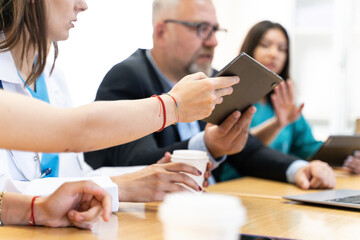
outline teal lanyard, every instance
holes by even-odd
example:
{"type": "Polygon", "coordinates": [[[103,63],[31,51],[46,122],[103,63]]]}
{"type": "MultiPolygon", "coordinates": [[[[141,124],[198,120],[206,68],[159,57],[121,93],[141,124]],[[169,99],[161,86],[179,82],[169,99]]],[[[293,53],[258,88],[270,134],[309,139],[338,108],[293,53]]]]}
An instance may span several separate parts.
{"type": "MultiPolygon", "coordinates": [[[[55,153],[44,153],[42,154],[41,165],[41,176],[44,177],[58,177],[59,167],[59,154],[55,153]]],[[[35,89],[35,91],[31,89],[27,84],[26,87],[32,96],[32,97],[48,103],[50,103],[46,84],[44,76],[43,72],[36,80],[35,89]]],[[[22,78],[18,71],[18,75],[25,85],[25,82],[22,78]]]]}
{"type": "MultiPolygon", "coordinates": [[[[26,87],[34,99],[35,98],[41,100],[45,102],[50,103],[48,95],[47,88],[44,76],[44,74],[42,74],[36,79],[35,90],[31,89],[26,83],[26,87]]],[[[18,72],[18,75],[25,85],[25,82],[18,72]]]]}

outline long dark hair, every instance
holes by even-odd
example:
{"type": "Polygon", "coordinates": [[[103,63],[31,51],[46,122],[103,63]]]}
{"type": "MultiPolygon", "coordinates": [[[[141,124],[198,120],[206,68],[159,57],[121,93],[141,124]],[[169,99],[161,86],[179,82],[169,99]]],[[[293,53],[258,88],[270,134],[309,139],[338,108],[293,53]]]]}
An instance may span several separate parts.
{"type": "MultiPolygon", "coordinates": [[[[46,63],[49,49],[51,44],[48,39],[48,31],[46,15],[46,0],[36,0],[32,1],[24,0],[0,0],[0,31],[6,34],[6,39],[0,42],[0,52],[11,50],[21,39],[23,46],[21,59],[24,59],[27,53],[34,49],[37,55],[37,59],[33,66],[32,70],[29,76],[26,80],[27,85],[34,83],[44,70],[46,63]]],[[[56,43],[54,43],[55,54],[54,63],[51,70],[52,71],[54,67],[55,61],[58,55],[58,48],[56,43]]]]}
{"type": "Polygon", "coordinates": [[[251,28],[246,36],[242,46],[240,50],[240,52],[245,52],[252,57],[255,49],[259,44],[259,43],[266,32],[270,29],[277,29],[281,30],[284,34],[287,40],[288,46],[287,51],[286,49],[287,58],[283,69],[279,75],[285,80],[289,78],[289,71],[290,57],[289,53],[290,43],[289,38],[287,32],[283,26],[278,23],[276,23],[269,21],[263,21],[258,23],[251,28]]]}

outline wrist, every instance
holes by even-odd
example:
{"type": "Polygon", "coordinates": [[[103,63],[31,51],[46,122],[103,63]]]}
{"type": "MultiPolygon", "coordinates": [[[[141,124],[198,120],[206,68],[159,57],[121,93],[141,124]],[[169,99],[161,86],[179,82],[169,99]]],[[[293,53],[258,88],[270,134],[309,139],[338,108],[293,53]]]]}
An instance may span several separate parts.
{"type": "Polygon", "coordinates": [[[204,139],[205,147],[206,147],[208,151],[214,159],[220,158],[221,157],[226,154],[222,154],[221,151],[218,150],[215,145],[213,146],[208,142],[212,142],[207,140],[206,134],[205,132],[204,139]]]}
{"type": "Polygon", "coordinates": [[[280,130],[283,126],[285,124],[281,123],[281,122],[276,116],[275,119],[273,126],[276,130],[280,130]]]}
{"type": "Polygon", "coordinates": [[[217,159],[225,155],[226,154],[223,154],[219,151],[213,151],[208,148],[209,150],[209,152],[214,159],[217,159]]]}
{"type": "Polygon", "coordinates": [[[166,126],[168,126],[177,122],[177,108],[175,103],[171,96],[167,95],[168,94],[164,94],[160,96],[163,100],[166,108],[166,114],[167,119],[166,126]]]}
{"type": "Polygon", "coordinates": [[[182,100],[180,95],[177,95],[177,94],[170,91],[170,92],[167,93],[169,97],[172,96],[173,98],[173,103],[174,111],[178,111],[174,113],[176,115],[172,115],[176,117],[176,120],[174,121],[181,122],[187,122],[183,120],[187,117],[185,116],[184,115],[184,111],[180,111],[183,109],[182,106],[182,100]]]}
{"type": "MultiPolygon", "coordinates": [[[[39,197],[35,199],[34,198],[33,214],[35,221],[36,226],[49,226],[48,224],[49,220],[48,211],[46,211],[46,209],[45,205],[47,197],[39,197]]],[[[31,207],[30,209],[29,220],[31,217],[31,207]]]]}
{"type": "Polygon", "coordinates": [[[125,182],[121,180],[121,176],[113,176],[115,177],[110,177],[110,178],[118,187],[118,196],[119,202],[126,202],[128,200],[127,193],[127,192],[123,186],[123,182],[125,182]]]}
{"type": "Polygon", "coordinates": [[[176,123],[173,124],[177,125],[175,124],[179,122],[180,122],[180,114],[178,104],[176,98],[169,93],[164,93],[164,95],[166,95],[170,97],[172,97],[170,98],[174,101],[176,114],[176,123]]]}

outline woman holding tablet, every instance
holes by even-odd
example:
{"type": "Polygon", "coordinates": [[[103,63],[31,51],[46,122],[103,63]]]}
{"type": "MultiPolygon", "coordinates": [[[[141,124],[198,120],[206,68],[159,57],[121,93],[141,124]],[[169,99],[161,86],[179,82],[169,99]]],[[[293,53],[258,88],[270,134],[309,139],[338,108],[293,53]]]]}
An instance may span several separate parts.
{"type": "MultiPolygon", "coordinates": [[[[0,88],[35,98],[49,103],[56,107],[51,107],[43,103],[22,98],[0,92],[1,112],[1,131],[4,136],[0,141],[0,146],[7,149],[0,150],[0,191],[6,189],[6,184],[21,180],[23,185],[40,176],[80,176],[85,169],[81,156],[74,153],[48,155],[37,152],[21,152],[17,150],[52,152],[88,151],[128,142],[165,127],[178,121],[189,122],[208,116],[217,104],[222,103],[222,96],[231,94],[232,90],[231,86],[239,81],[238,77],[209,78],[200,73],[187,76],[182,80],[166,95],[134,101],[123,101],[95,103],[75,109],[63,109],[70,106],[69,95],[61,74],[53,63],[47,60],[51,43],[55,47],[55,60],[58,52],[56,41],[66,40],[73,25],[77,18],[77,14],[87,9],[86,1],[82,0],[38,0],[34,1],[12,0],[6,1],[0,0],[0,88]],[[44,162],[51,164],[52,168],[42,168],[39,174],[39,165],[44,162]],[[13,108],[14,104],[20,104],[23,108],[13,108]],[[37,110],[43,108],[43,112],[37,110]]],[[[129,197],[123,201],[148,201],[161,200],[165,192],[177,191],[181,190],[174,180],[190,184],[180,172],[179,167],[185,170],[186,166],[170,164],[145,169],[141,173],[122,178],[115,182],[122,191],[119,197],[129,197]],[[160,170],[165,177],[171,180],[162,186],[167,188],[160,190],[157,185],[147,191],[141,188],[125,187],[131,182],[146,187],[157,181],[145,181],[157,176],[160,170]],[[156,190],[158,194],[151,194],[156,190]],[[134,193],[129,191],[135,189],[134,193]]],[[[5,207],[4,213],[16,205],[12,199],[13,194],[5,195],[3,191],[1,204],[5,207]]],[[[90,192],[90,195],[99,195],[98,192],[90,192]]],[[[195,172],[188,167],[187,172],[195,172]]],[[[23,223],[9,221],[4,223],[23,223]]],[[[74,193],[84,191],[77,189],[74,193]]],[[[73,187],[62,188],[68,190],[73,187]]]]}
{"type": "MultiPolygon", "coordinates": [[[[309,124],[301,113],[305,104],[296,105],[295,101],[293,84],[290,78],[289,70],[290,58],[289,50],[290,42],[287,31],[282,25],[268,21],[263,21],[254,25],[249,31],[242,45],[240,52],[245,52],[272,71],[281,76],[285,81],[278,85],[273,92],[269,94],[255,104],[257,111],[254,116],[250,127],[252,134],[256,136],[266,145],[287,154],[296,156],[302,159],[306,159],[315,154],[322,144],[322,142],[315,139],[313,135],[309,124]]],[[[350,156],[345,164],[353,171],[360,173],[360,160],[350,156]]]]}

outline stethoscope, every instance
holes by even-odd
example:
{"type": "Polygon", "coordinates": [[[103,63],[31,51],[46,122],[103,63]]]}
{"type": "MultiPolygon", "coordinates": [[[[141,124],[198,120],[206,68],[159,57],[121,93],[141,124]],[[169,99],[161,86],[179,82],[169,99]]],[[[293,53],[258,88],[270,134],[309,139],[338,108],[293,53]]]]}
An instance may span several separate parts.
{"type": "MultiPolygon", "coordinates": [[[[28,175],[23,170],[15,157],[12,151],[13,150],[9,150],[10,155],[16,167],[21,174],[27,181],[30,181],[34,178],[28,177],[28,175]]],[[[34,161],[38,162],[39,174],[39,178],[42,178],[48,175],[52,172],[52,169],[50,168],[45,169],[45,170],[42,174],[41,169],[41,164],[39,155],[36,151],[34,158],[34,161]]]]}
{"type": "MultiPolygon", "coordinates": [[[[16,159],[12,151],[10,150],[9,150],[11,158],[20,174],[28,181],[30,181],[34,179],[34,178],[29,177],[21,167],[19,163],[16,159]]],[[[39,162],[39,177],[37,178],[42,178],[48,175],[52,172],[52,169],[50,168],[45,169],[45,170],[42,174],[41,169],[41,165],[39,153],[36,152],[34,157],[34,161],[39,162]]],[[[84,170],[78,155],[76,153],[76,160],[78,164],[81,171],[83,171],[84,170]]]]}
{"type": "MultiPolygon", "coordinates": [[[[10,155],[16,167],[19,172],[27,181],[30,181],[35,178],[33,178],[29,177],[21,167],[19,163],[15,157],[12,151],[13,150],[9,150],[10,155]]],[[[42,174],[41,169],[41,163],[40,158],[38,153],[36,152],[33,160],[38,162],[39,173],[39,177],[37,178],[42,178],[48,175],[52,172],[52,169],[50,168],[45,169],[45,170],[42,174]]],[[[83,167],[81,163],[78,155],[76,155],[76,158],[81,171],[82,169],[83,171],[83,167]]]]}

